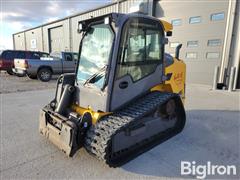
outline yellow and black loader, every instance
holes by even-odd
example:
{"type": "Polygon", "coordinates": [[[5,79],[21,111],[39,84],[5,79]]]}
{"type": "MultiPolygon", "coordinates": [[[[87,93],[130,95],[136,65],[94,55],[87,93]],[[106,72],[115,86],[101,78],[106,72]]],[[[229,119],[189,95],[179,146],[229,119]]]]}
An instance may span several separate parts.
{"type": "Polygon", "coordinates": [[[79,22],[78,32],[81,37],[79,52],[79,60],[74,74],[64,74],[60,76],[57,82],[57,87],[55,97],[50,103],[41,110],[40,115],[40,123],[39,132],[56,145],[65,153],[69,156],[73,156],[78,149],[83,147],[91,154],[103,161],[111,167],[115,167],[119,166],[151,148],[181,132],[185,124],[185,112],[183,104],[185,97],[185,81],[186,67],[184,62],[179,59],[179,52],[181,45],[176,48],[176,57],[173,57],[165,52],[165,46],[168,41],[166,36],[170,36],[172,32],[172,25],[166,22],[153,17],[138,13],[126,14],[113,13],[106,15],[79,22]]]}

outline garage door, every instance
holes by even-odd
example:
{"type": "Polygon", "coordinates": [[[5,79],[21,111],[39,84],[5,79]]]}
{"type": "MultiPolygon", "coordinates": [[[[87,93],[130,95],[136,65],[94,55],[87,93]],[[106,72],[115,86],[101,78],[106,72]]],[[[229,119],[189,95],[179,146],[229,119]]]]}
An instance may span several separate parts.
{"type": "Polygon", "coordinates": [[[49,29],[49,51],[52,52],[59,51],[63,51],[64,49],[64,39],[63,30],[63,26],[58,26],[60,27],[57,27],[49,29]]]}
{"type": "Polygon", "coordinates": [[[240,89],[240,64],[239,66],[238,69],[239,67],[237,79],[236,89],[240,89]]]}

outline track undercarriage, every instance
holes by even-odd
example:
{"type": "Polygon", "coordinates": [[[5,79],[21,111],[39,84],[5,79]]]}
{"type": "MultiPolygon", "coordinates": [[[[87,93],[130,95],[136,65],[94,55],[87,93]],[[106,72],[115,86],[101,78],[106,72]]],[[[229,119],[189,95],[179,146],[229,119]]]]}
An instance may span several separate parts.
{"type": "Polygon", "coordinates": [[[183,108],[182,103],[178,95],[170,93],[153,92],[142,98],[134,103],[119,111],[103,118],[100,122],[90,128],[85,139],[85,147],[87,151],[94,155],[99,159],[104,161],[110,166],[114,167],[119,166],[151,148],[175,135],[183,129],[185,122],[185,112],[183,108]]]}

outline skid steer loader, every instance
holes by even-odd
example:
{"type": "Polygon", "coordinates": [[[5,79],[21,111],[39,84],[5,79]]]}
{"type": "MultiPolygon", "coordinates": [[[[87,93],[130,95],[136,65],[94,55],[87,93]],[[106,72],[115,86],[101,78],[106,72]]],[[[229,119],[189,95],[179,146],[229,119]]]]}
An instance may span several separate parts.
{"type": "Polygon", "coordinates": [[[182,131],[185,124],[185,112],[183,104],[185,96],[185,65],[183,61],[178,58],[180,46],[176,48],[176,57],[172,57],[164,52],[164,47],[167,42],[166,36],[171,35],[172,29],[172,25],[166,22],[150,16],[135,13],[131,14],[127,14],[111,13],[106,15],[79,22],[78,32],[81,34],[81,39],[79,51],[79,58],[75,74],[64,74],[59,77],[54,99],[40,111],[40,124],[39,131],[43,135],[69,156],[73,156],[79,148],[84,147],[88,152],[112,167],[120,166],[135,157],[182,131]]]}

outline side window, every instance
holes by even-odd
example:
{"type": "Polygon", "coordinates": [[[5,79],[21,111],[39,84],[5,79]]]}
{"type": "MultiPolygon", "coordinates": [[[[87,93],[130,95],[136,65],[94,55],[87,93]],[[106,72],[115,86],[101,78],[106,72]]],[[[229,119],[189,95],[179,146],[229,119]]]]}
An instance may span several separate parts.
{"type": "Polygon", "coordinates": [[[64,57],[65,55],[65,61],[72,61],[73,60],[72,55],[71,53],[65,53],[64,57]]]}
{"type": "Polygon", "coordinates": [[[31,59],[40,59],[40,53],[35,52],[37,53],[34,52],[29,54],[31,54],[30,60],[31,59]]]}
{"type": "Polygon", "coordinates": [[[24,55],[26,59],[33,59],[33,52],[24,52],[25,55],[24,55]]]}
{"type": "Polygon", "coordinates": [[[222,13],[217,13],[211,14],[211,21],[215,21],[224,20],[224,15],[225,17],[224,12],[220,12],[222,13]]]}
{"type": "Polygon", "coordinates": [[[45,53],[40,53],[40,57],[45,57],[43,58],[49,57],[49,54],[45,53]]]}
{"type": "Polygon", "coordinates": [[[76,53],[74,53],[73,56],[74,61],[77,61],[78,59],[78,54],[76,53]]]}
{"type": "Polygon", "coordinates": [[[155,71],[157,66],[162,63],[163,49],[162,41],[163,35],[163,31],[161,26],[153,21],[146,20],[141,18],[137,19],[133,19],[128,22],[125,26],[121,44],[120,61],[118,69],[117,79],[126,75],[130,75],[134,82],[139,80],[149,75],[155,71]]]}
{"type": "Polygon", "coordinates": [[[15,58],[21,59],[25,59],[26,57],[26,56],[25,52],[21,51],[17,51],[19,52],[16,52],[15,58]]]}

